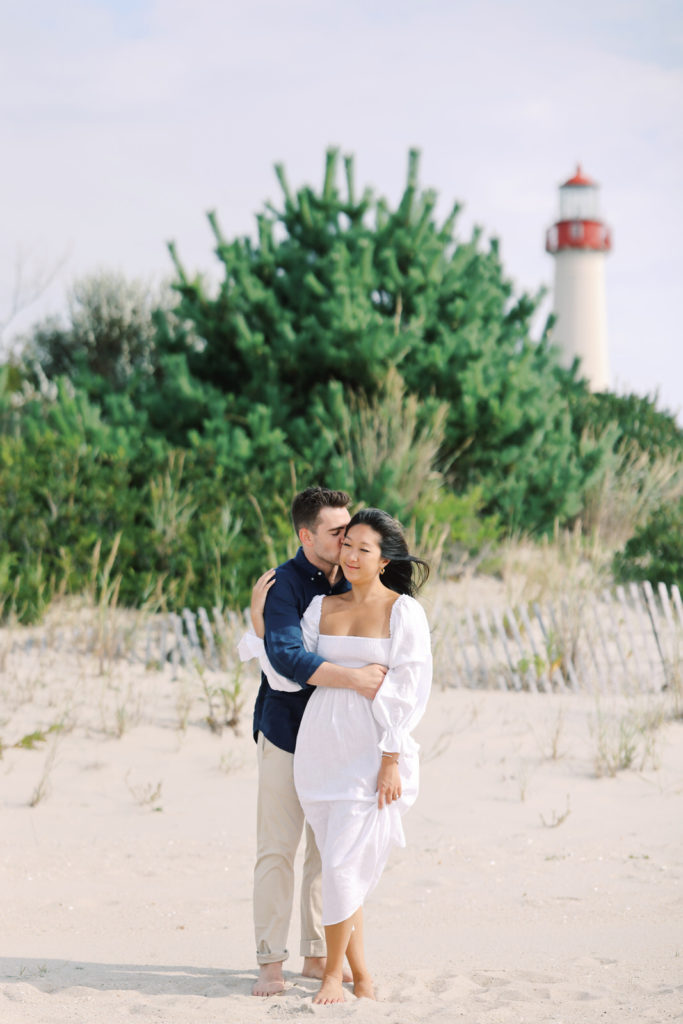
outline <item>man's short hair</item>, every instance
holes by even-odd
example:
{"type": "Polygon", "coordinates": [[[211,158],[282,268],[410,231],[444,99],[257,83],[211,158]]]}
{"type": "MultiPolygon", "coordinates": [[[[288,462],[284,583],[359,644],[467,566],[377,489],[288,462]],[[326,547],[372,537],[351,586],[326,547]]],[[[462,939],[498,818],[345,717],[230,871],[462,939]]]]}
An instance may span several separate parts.
{"type": "Polygon", "coordinates": [[[298,493],[293,499],[291,511],[294,528],[297,534],[301,528],[315,530],[321,510],[326,507],[337,508],[346,508],[350,504],[351,498],[346,492],[339,490],[332,490],[318,486],[312,486],[298,493]]]}

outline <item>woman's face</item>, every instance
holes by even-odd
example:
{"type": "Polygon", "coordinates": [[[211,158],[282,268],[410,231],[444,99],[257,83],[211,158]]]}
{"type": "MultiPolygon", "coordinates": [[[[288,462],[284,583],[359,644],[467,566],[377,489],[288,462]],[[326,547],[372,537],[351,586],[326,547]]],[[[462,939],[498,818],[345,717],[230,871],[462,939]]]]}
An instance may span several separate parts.
{"type": "Polygon", "coordinates": [[[357,524],[347,530],[341,547],[340,564],[345,576],[351,584],[370,582],[377,577],[383,567],[388,563],[389,559],[383,557],[381,553],[381,536],[376,531],[366,524],[357,524]]]}

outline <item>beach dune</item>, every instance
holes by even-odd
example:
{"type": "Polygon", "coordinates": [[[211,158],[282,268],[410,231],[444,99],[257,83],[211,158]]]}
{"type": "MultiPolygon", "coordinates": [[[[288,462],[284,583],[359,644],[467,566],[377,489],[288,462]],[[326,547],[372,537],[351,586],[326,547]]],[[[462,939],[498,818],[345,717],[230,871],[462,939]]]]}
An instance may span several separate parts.
{"type": "Polygon", "coordinates": [[[0,1020],[13,1024],[108,1024],[139,1019],[173,1024],[309,1020],[311,1014],[369,1022],[467,1022],[471,1024],[630,1024],[683,1020],[683,721],[670,715],[661,697],[648,697],[649,726],[638,731],[629,769],[598,772],[600,744],[614,743],[638,709],[626,698],[597,701],[589,695],[510,693],[441,689],[438,684],[416,736],[422,750],[422,791],[406,821],[407,849],[394,852],[382,879],[366,906],[367,950],[379,997],[376,1003],[349,997],[344,1007],[314,1007],[310,1000],[316,984],[301,977],[296,910],[291,930],[286,992],[266,1001],[249,995],[255,971],[251,914],[255,824],[256,760],[249,722],[256,678],[248,679],[239,728],[209,729],[200,680],[119,662],[103,665],[77,654],[11,651],[6,644],[0,679],[0,1020]]]}

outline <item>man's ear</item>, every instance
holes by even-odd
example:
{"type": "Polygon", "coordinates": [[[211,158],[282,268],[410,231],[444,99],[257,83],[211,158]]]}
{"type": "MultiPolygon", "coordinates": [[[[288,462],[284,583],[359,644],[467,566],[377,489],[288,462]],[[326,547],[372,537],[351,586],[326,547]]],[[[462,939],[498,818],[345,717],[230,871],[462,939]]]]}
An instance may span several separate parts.
{"type": "Polygon", "coordinates": [[[298,532],[298,537],[301,545],[305,547],[311,545],[312,541],[312,534],[310,530],[306,527],[301,527],[298,532]]]}

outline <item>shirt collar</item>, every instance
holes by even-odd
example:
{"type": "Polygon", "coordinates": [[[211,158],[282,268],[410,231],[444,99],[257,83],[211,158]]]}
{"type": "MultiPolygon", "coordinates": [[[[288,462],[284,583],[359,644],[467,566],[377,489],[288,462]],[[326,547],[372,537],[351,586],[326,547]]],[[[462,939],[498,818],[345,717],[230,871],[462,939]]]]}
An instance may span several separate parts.
{"type": "MultiPolygon", "coordinates": [[[[305,575],[310,581],[319,580],[324,580],[328,586],[329,582],[324,572],[310,562],[305,555],[302,547],[300,547],[295,555],[293,560],[299,572],[305,575]]],[[[349,585],[341,572],[339,572],[338,577],[332,588],[333,593],[348,589],[349,585]]]]}
{"type": "Polygon", "coordinates": [[[300,547],[297,552],[294,558],[294,561],[298,568],[310,578],[313,579],[320,577],[325,577],[325,573],[310,562],[305,555],[302,547],[300,547]]]}

